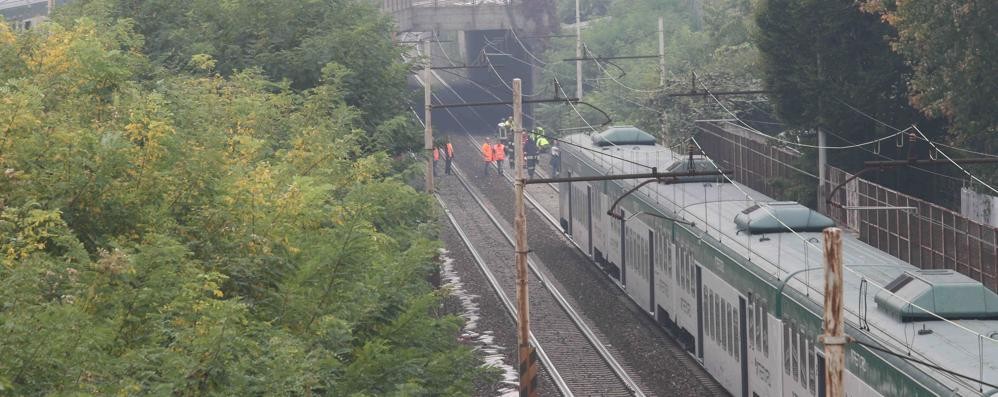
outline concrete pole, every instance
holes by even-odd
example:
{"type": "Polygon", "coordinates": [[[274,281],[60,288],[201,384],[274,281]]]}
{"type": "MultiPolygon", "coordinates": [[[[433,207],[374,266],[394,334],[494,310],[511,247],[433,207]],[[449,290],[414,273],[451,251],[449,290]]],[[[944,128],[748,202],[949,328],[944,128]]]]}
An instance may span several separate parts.
{"type": "MultiPolygon", "coordinates": [[[[666,69],[665,46],[664,17],[660,16],[658,19],[658,27],[659,45],[658,49],[659,53],[660,79],[660,87],[664,90],[666,83],[666,69]]],[[[661,133],[661,137],[664,141],[668,136],[667,117],[664,105],[660,115],[661,133]]]]}
{"type": "Polygon", "coordinates": [[[660,86],[664,88],[666,84],[666,69],[665,46],[664,19],[661,15],[658,19],[658,31],[659,45],[658,50],[659,54],[660,78],[660,86]]]}
{"type": "Polygon", "coordinates": [[[431,105],[432,95],[432,74],[431,70],[432,64],[432,58],[431,54],[432,48],[430,41],[424,41],[424,49],[426,58],[423,71],[424,93],[424,120],[425,124],[424,133],[424,148],[426,149],[427,159],[426,173],[425,178],[426,192],[431,194],[434,192],[433,163],[433,141],[432,118],[432,109],[431,105]]]}
{"type": "Polygon", "coordinates": [[[517,276],[516,290],[517,296],[519,373],[520,379],[519,388],[520,396],[536,396],[536,362],[533,350],[529,343],[529,302],[527,278],[527,234],[524,199],[525,181],[525,157],[520,157],[523,152],[523,146],[524,132],[522,126],[522,102],[521,79],[513,79],[513,123],[515,151],[514,155],[518,157],[515,166],[515,216],[514,223],[516,236],[515,241],[515,261],[517,276]]]}
{"type": "Polygon", "coordinates": [[[825,278],[824,303],[824,333],[819,340],[824,344],[826,363],[825,381],[826,385],[826,397],[843,397],[844,352],[846,340],[844,333],[843,300],[843,277],[841,229],[837,228],[826,228],[824,234],[825,278]]]}
{"type": "Polygon", "coordinates": [[[818,197],[818,203],[819,209],[823,212],[827,211],[824,198],[825,198],[827,193],[826,190],[827,153],[826,134],[820,127],[817,128],[818,144],[818,174],[819,178],[818,197]]]}
{"type": "MultiPolygon", "coordinates": [[[[579,0],[575,0],[576,39],[576,58],[578,59],[583,57],[583,52],[581,32],[581,26],[580,7],[579,0]]],[[[583,95],[582,76],[582,60],[576,60],[576,96],[580,101],[583,95]]]]}

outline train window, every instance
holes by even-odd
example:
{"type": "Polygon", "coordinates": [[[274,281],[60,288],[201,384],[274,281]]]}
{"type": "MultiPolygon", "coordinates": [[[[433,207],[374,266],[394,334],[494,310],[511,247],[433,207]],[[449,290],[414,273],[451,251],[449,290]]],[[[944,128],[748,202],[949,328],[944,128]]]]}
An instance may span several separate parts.
{"type": "Polygon", "coordinates": [[[721,300],[719,296],[715,296],[714,306],[715,316],[715,333],[719,346],[723,348],[724,342],[723,334],[721,331],[722,327],[722,323],[721,300]]]}
{"type": "Polygon", "coordinates": [[[719,346],[723,346],[723,339],[719,331],[721,328],[721,320],[719,308],[720,308],[720,297],[716,294],[714,294],[714,298],[712,303],[713,309],[713,325],[714,329],[713,331],[715,339],[719,346]]]}
{"type": "Polygon", "coordinates": [[[816,359],[815,355],[813,342],[809,340],[808,345],[807,357],[808,365],[809,390],[812,396],[816,395],[816,359]]]}
{"type": "Polygon", "coordinates": [[[714,314],[713,306],[714,296],[713,292],[709,289],[705,287],[705,291],[707,294],[707,299],[705,299],[705,314],[706,324],[705,326],[707,335],[713,340],[716,340],[714,330],[713,328],[714,324],[713,314],[714,314]]]}
{"type": "Polygon", "coordinates": [[[762,324],[761,319],[762,303],[757,296],[756,301],[752,315],[754,321],[757,325],[755,329],[755,333],[749,337],[754,340],[758,350],[762,350],[761,330],[762,324]]]}
{"type": "Polygon", "coordinates": [[[728,320],[727,313],[724,306],[724,299],[719,299],[718,303],[719,313],[721,320],[720,329],[717,330],[721,333],[721,349],[727,351],[728,349],[728,323],[727,325],[728,320]]]}
{"type": "Polygon", "coordinates": [[[764,309],[768,306],[766,306],[766,302],[764,299],[762,302],[760,313],[762,320],[762,343],[764,355],[768,357],[769,348],[768,325],[768,312],[764,309]]]}
{"type": "Polygon", "coordinates": [[[754,349],[755,343],[754,345],[755,323],[753,297],[754,296],[749,292],[748,297],[747,315],[748,319],[747,325],[748,345],[749,349],[754,349]]]}
{"type": "Polygon", "coordinates": [[[687,266],[687,270],[688,290],[690,294],[693,294],[695,289],[694,282],[694,277],[695,269],[692,252],[689,250],[687,250],[686,258],[687,266]]]}
{"type": "Polygon", "coordinates": [[[733,356],[734,354],[735,339],[736,335],[733,331],[734,319],[732,306],[727,302],[725,302],[726,307],[727,321],[726,332],[728,341],[727,346],[729,355],[733,356]]]}
{"type": "Polygon", "coordinates": [[[798,335],[798,344],[800,352],[799,358],[800,362],[800,382],[804,387],[804,389],[807,389],[809,378],[807,374],[807,358],[808,354],[807,343],[807,339],[806,335],[802,328],[798,335]]]}
{"type": "Polygon", "coordinates": [[[732,333],[734,337],[733,342],[733,351],[736,363],[740,361],[740,357],[741,339],[739,330],[740,322],[739,314],[737,308],[733,306],[732,309],[732,333]]]}
{"type": "Polygon", "coordinates": [[[791,360],[792,365],[791,370],[792,376],[795,382],[799,382],[800,367],[799,363],[800,351],[799,352],[798,338],[799,334],[793,329],[790,350],[792,351],[791,360]]]}
{"type": "Polygon", "coordinates": [[[791,364],[790,353],[790,327],[789,323],[785,322],[783,324],[783,345],[784,367],[784,371],[786,375],[790,375],[791,364]]]}

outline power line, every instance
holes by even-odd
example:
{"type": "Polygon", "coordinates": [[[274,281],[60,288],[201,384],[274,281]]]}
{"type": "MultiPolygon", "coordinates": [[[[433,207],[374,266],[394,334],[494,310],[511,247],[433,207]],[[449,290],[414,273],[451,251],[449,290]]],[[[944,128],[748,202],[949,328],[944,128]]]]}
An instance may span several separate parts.
{"type": "Polygon", "coordinates": [[[620,81],[606,70],[602,65],[598,58],[589,50],[588,46],[584,44],[583,47],[586,53],[594,57],[589,59],[592,59],[600,70],[606,75],[613,81],[622,87],[629,90],[642,93],[655,93],[662,92],[666,89],[662,88],[652,90],[640,89],[631,87],[627,85],[620,81]]]}
{"type": "MultiPolygon", "coordinates": [[[[806,144],[785,140],[771,136],[755,129],[743,121],[735,114],[728,109],[707,87],[700,79],[696,79],[710,97],[727,113],[736,120],[742,124],[745,128],[751,132],[776,141],[790,145],[818,149],[827,149],[836,150],[851,149],[878,143],[885,140],[890,139],[902,134],[904,131],[899,131],[891,135],[865,142],[851,145],[834,147],[830,146],[823,146],[806,144]]],[[[694,77],[698,77],[694,71],[694,77]]]]}
{"type": "Polygon", "coordinates": [[[943,155],[949,162],[953,164],[972,179],[977,182],[986,187],[998,195],[998,189],[996,189],[968,171],[944,152],[938,149],[934,142],[930,140],[923,132],[914,125],[913,124],[910,128],[914,129],[917,133],[935,149],[938,153],[943,155]]]}

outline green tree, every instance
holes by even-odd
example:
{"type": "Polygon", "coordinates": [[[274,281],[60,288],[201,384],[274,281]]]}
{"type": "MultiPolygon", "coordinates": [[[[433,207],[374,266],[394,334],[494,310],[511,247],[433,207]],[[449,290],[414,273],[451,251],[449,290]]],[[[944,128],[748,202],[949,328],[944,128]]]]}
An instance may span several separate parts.
{"type": "Polygon", "coordinates": [[[396,170],[407,166],[389,155],[408,147],[385,136],[370,136],[365,111],[351,104],[350,71],[335,63],[325,64],[322,78],[310,89],[294,89],[290,80],[273,81],[255,64],[222,75],[213,56],[196,53],[185,62],[190,74],[163,68],[141,53],[145,43],[130,19],[84,18],[15,34],[0,23],[0,51],[11,56],[0,63],[0,192],[0,340],[0,395],[383,395],[467,395],[480,372],[474,354],[454,340],[461,320],[435,312],[441,296],[427,280],[436,269],[435,212],[429,198],[400,182],[396,170]]]}
{"type": "Polygon", "coordinates": [[[329,74],[324,68],[333,63],[340,65],[338,78],[342,84],[342,98],[361,113],[361,127],[377,140],[404,139],[393,148],[413,144],[402,130],[412,130],[410,124],[401,123],[397,117],[404,109],[409,94],[405,84],[411,66],[401,62],[403,47],[393,44],[389,36],[393,22],[370,2],[353,0],[311,1],[287,0],[242,0],[221,2],[201,0],[84,0],[60,9],[57,20],[68,23],[83,15],[100,20],[129,20],[134,22],[135,31],[144,38],[143,52],[156,63],[174,71],[196,71],[199,67],[190,62],[195,55],[206,54],[214,59],[213,70],[226,77],[247,69],[258,68],[269,79],[276,82],[287,80],[292,88],[299,91],[318,87],[329,74]]]}
{"type": "Polygon", "coordinates": [[[865,2],[865,10],[880,15],[885,22],[897,29],[898,35],[893,41],[894,49],[912,65],[914,70],[909,89],[910,103],[930,117],[946,117],[950,130],[962,140],[975,145],[992,145],[998,128],[998,115],[993,106],[994,98],[998,97],[998,66],[994,63],[998,56],[998,3],[989,1],[923,0],[895,1],[869,0],[865,2]]]}

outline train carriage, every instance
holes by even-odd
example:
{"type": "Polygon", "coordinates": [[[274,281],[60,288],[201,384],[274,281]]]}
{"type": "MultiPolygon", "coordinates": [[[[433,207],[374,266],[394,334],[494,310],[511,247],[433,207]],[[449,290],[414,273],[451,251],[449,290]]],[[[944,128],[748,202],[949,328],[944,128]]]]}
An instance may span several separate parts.
{"type": "MultiPolygon", "coordinates": [[[[820,229],[831,223],[826,217],[793,202],[778,202],[745,186],[700,178],[672,184],[649,184],[623,199],[609,217],[610,204],[641,181],[605,181],[560,184],[560,214],[563,230],[641,307],[660,324],[672,331],[690,353],[735,396],[818,396],[824,393],[824,359],[820,342],[823,280],[820,229]]],[[[846,274],[845,289],[847,332],[854,339],[993,383],[998,380],[998,349],[990,330],[998,331],[998,295],[957,272],[920,270],[847,235],[844,239],[846,274]],[[962,308],[960,302],[975,302],[974,309],[962,308]]],[[[991,395],[998,390],[919,364],[853,344],[847,348],[846,394],[850,396],[944,396],[991,395]]],[[[619,139],[605,133],[597,136],[571,135],[561,154],[564,176],[584,176],[649,172],[648,168],[675,169],[680,162],[702,164],[707,158],[688,159],[641,136],[619,139]]]]}

